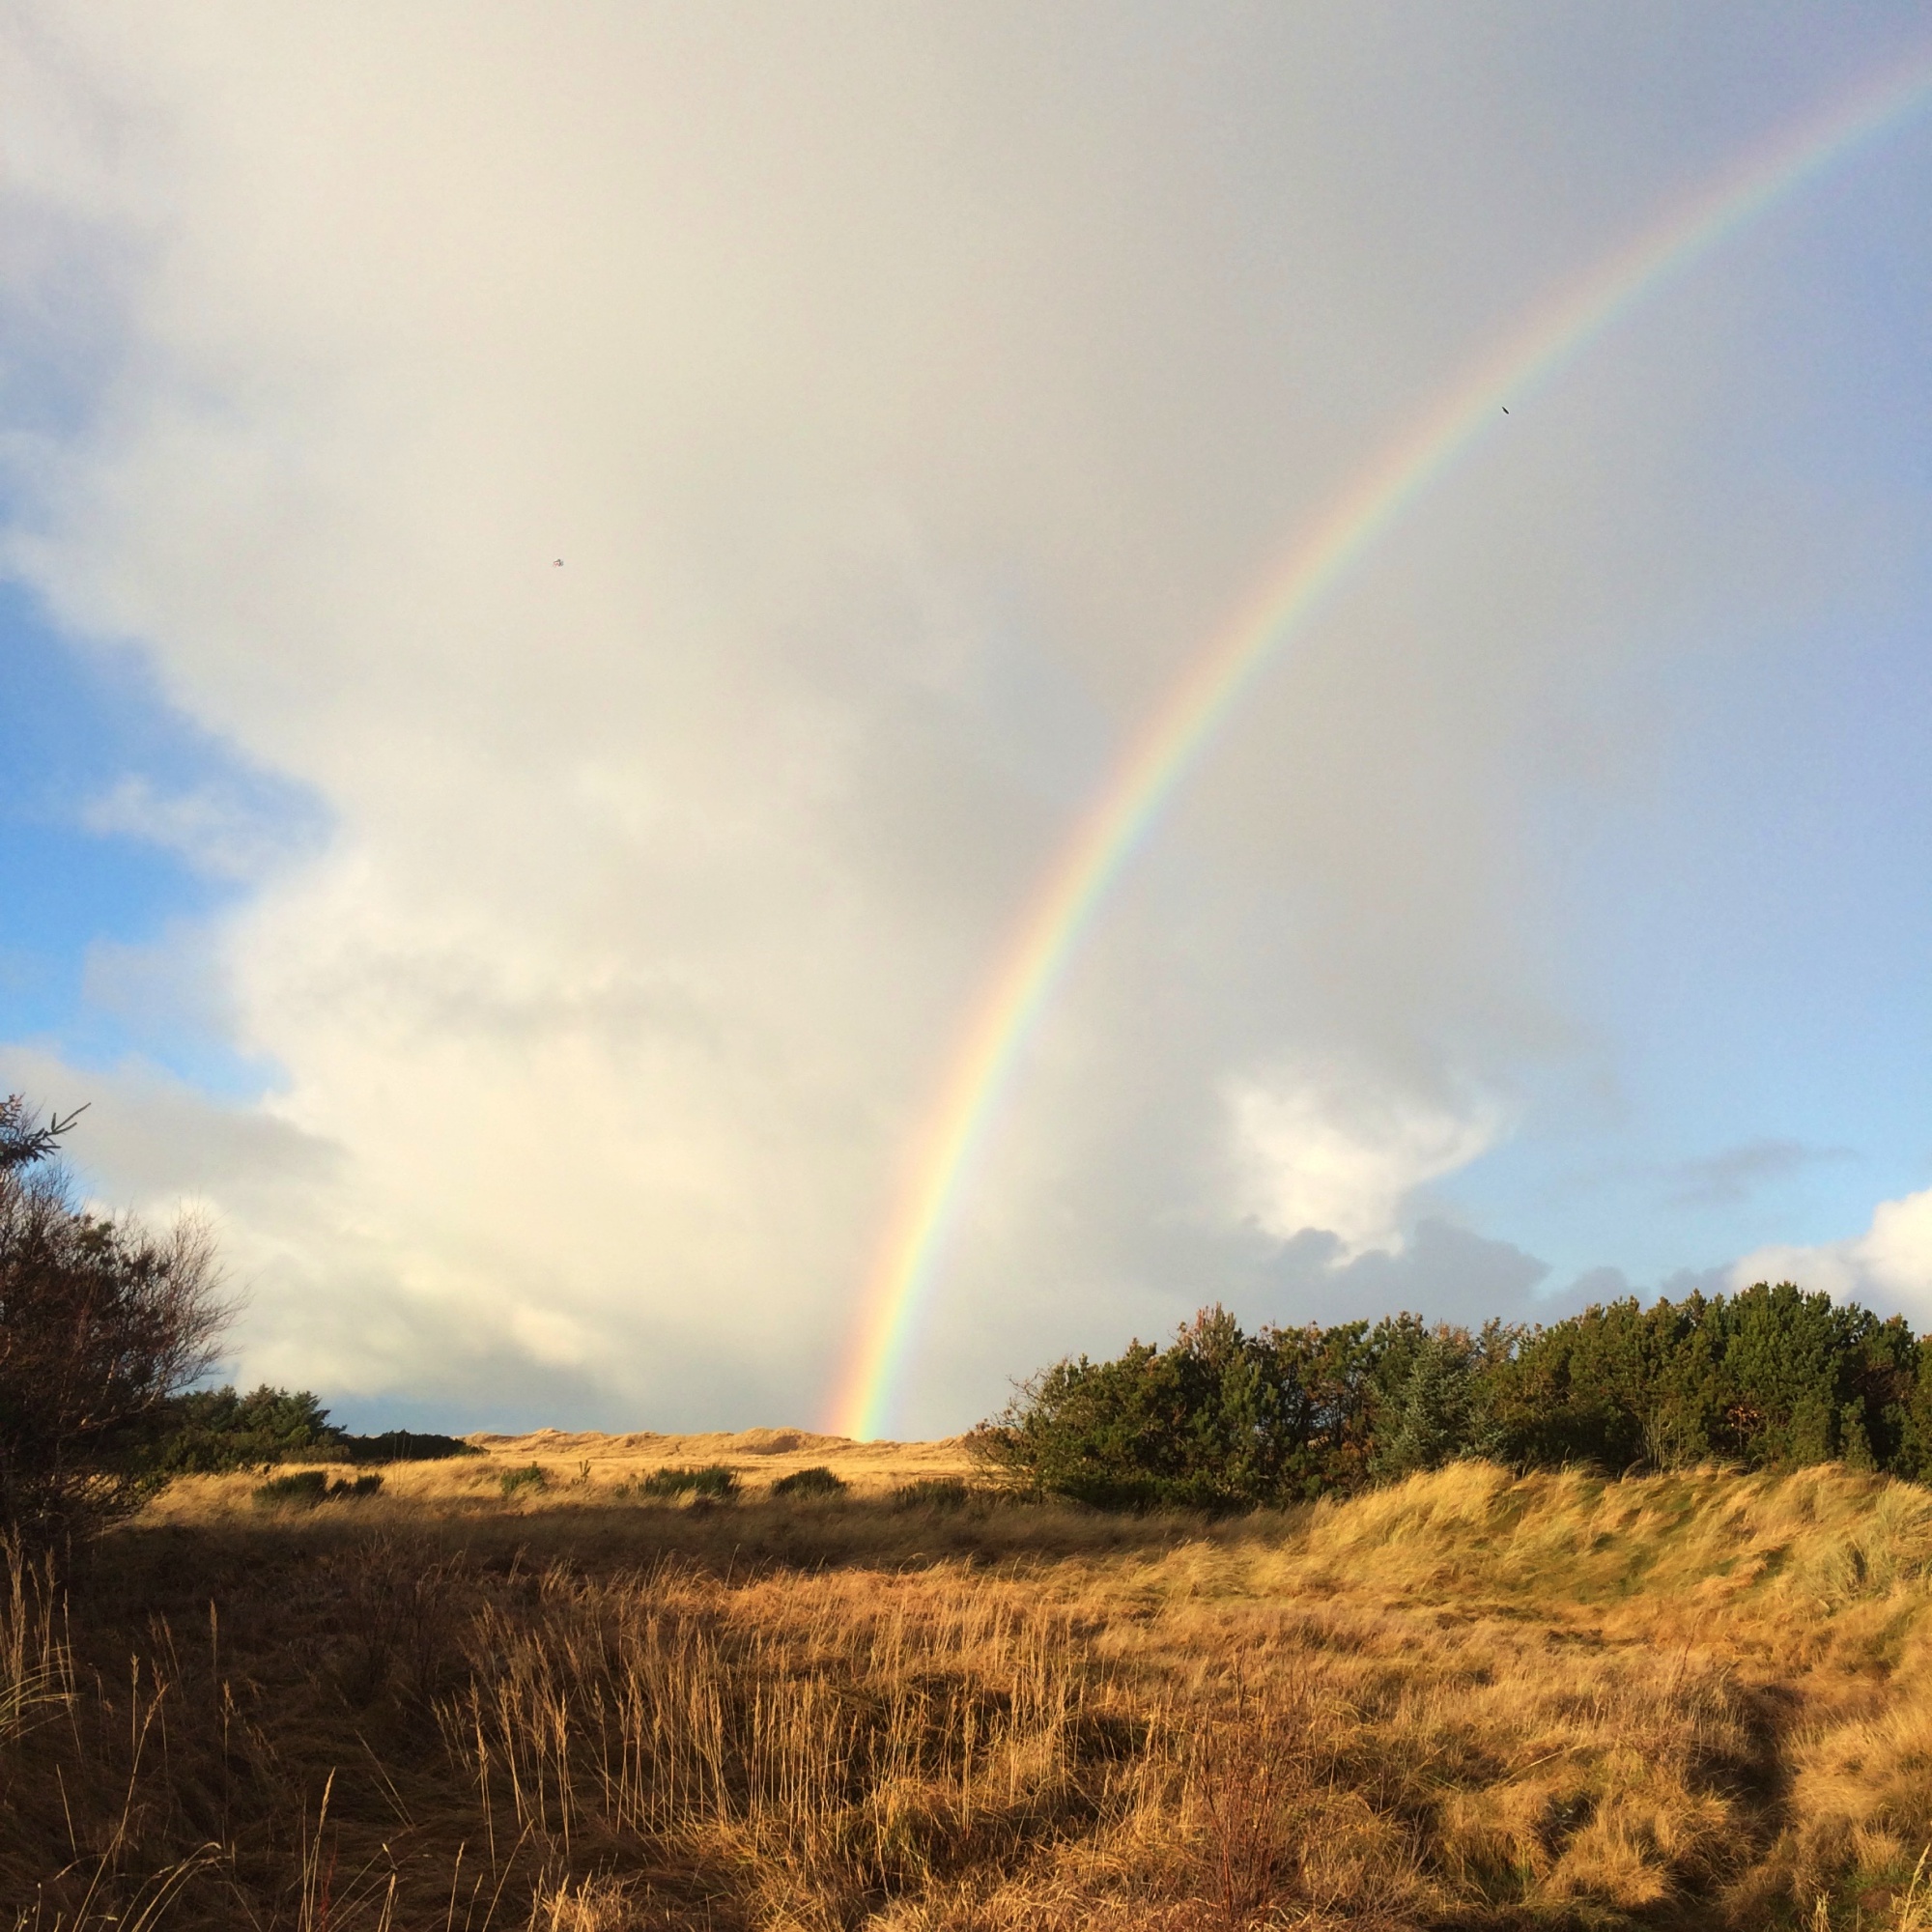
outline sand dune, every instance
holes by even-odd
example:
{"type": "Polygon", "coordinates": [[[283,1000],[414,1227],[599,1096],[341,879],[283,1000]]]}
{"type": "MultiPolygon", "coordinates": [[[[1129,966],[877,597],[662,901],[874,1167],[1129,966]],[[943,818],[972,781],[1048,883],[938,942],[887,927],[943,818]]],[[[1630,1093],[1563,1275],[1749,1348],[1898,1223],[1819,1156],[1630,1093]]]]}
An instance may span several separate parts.
{"type": "Polygon", "coordinates": [[[754,1428],[743,1431],[681,1434],[637,1431],[618,1434],[544,1429],[520,1435],[475,1433],[464,1438],[501,1463],[567,1463],[574,1469],[587,1461],[599,1477],[616,1477],[677,1464],[726,1463],[750,1481],[770,1481],[804,1466],[830,1466],[857,1489],[874,1489],[920,1476],[970,1473],[974,1466],[963,1436],[927,1441],[866,1441],[792,1428],[754,1428]]]}

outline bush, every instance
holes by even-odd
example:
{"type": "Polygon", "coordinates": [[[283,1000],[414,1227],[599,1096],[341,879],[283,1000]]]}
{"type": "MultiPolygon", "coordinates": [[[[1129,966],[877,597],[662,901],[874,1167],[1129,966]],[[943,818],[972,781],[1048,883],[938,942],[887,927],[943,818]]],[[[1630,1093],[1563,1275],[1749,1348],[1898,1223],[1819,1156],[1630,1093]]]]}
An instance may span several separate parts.
{"type": "Polygon", "coordinates": [[[292,1392],[263,1384],[245,1397],[230,1386],[174,1396],[163,1409],[153,1466],[161,1474],[218,1473],[293,1459],[333,1459],[342,1441],[341,1432],[331,1427],[317,1398],[308,1391],[292,1392]]]}
{"type": "Polygon", "coordinates": [[[952,1511],[964,1508],[970,1500],[972,1492],[967,1483],[959,1477],[934,1477],[916,1480],[894,1490],[894,1502],[899,1508],[925,1508],[941,1511],[952,1511]]]}
{"type": "Polygon", "coordinates": [[[327,1500],[355,1500],[381,1492],[384,1477],[372,1473],[350,1479],[330,1480],[326,1470],[310,1469],[287,1473],[257,1486],[251,1493],[256,1506],[267,1508],[287,1505],[311,1509],[327,1500]]]}
{"type": "Polygon", "coordinates": [[[176,1395],[163,1406],[152,1465],[157,1474],[218,1473],[288,1460],[341,1461],[359,1465],[443,1459],[486,1453],[460,1438],[429,1433],[391,1431],[370,1435],[354,1435],[331,1423],[314,1393],[263,1386],[242,1397],[231,1386],[176,1395]]]}
{"type": "Polygon", "coordinates": [[[501,1492],[505,1499],[512,1499],[525,1490],[539,1493],[547,1490],[549,1486],[547,1474],[539,1464],[533,1463],[526,1467],[503,1471],[499,1479],[501,1492]]]}
{"type": "Polygon", "coordinates": [[[803,1498],[819,1498],[844,1494],[849,1486],[828,1466],[818,1465],[798,1470],[774,1482],[771,1492],[775,1497],[803,1498]]]}
{"type": "Polygon", "coordinates": [[[668,1467],[653,1472],[639,1483],[639,1494],[651,1498],[669,1498],[687,1494],[715,1501],[728,1501],[738,1493],[740,1480],[731,1468],[722,1463],[696,1467],[668,1467]]]}
{"type": "Polygon", "coordinates": [[[40,1543],[84,1531],[136,1507],[160,1484],[152,1450],[169,1400],[208,1372],[229,1312],[217,1295],[218,1272],[211,1237],[202,1226],[186,1218],[158,1236],[130,1220],[95,1216],[76,1206],[65,1176],[47,1160],[54,1140],[72,1120],[36,1130],[17,1095],[0,1101],[0,1531],[40,1543]]]}
{"type": "Polygon", "coordinates": [[[307,1469],[273,1478],[256,1487],[252,1492],[254,1502],[260,1507],[272,1507],[284,1504],[300,1507],[313,1507],[324,1501],[327,1493],[328,1478],[325,1470],[307,1469]]]}
{"type": "Polygon", "coordinates": [[[1105,1508],[1188,1507],[1221,1511],[1293,1501],[1357,1487],[1367,1479],[1375,1443],[1374,1421],[1394,1387],[1405,1387],[1430,1329],[1418,1317],[1299,1329],[1266,1328],[1250,1337],[1225,1310],[1204,1310],[1165,1350],[1136,1341],[1118,1361],[1064,1360],[1026,1381],[1002,1415],[976,1432],[972,1445],[1000,1486],[1025,1493],[1062,1495],[1105,1508]]]}
{"type": "Polygon", "coordinates": [[[439,1434],[397,1430],[370,1435],[336,1435],[347,1460],[355,1465],[440,1460],[485,1455],[486,1451],[463,1439],[439,1434]]]}
{"type": "Polygon", "coordinates": [[[1831,1461],[1908,1477],[1932,1478],[1932,1340],[1917,1341],[1907,1323],[1784,1284],[1759,1284],[1735,1294],[1611,1303],[1547,1326],[1432,1327],[1416,1316],[1248,1334],[1221,1308],[1205,1310],[1163,1350],[1136,1342],[1116,1361],[1064,1360],[1025,1381],[1004,1413],[976,1432],[973,1447],[997,1482],[1015,1492],[1067,1496],[1105,1508],[1280,1506],[1351,1492],[1473,1455],[1523,1469],[1583,1463],[1610,1473],[1715,1461],[1779,1469],[1831,1461]]]}

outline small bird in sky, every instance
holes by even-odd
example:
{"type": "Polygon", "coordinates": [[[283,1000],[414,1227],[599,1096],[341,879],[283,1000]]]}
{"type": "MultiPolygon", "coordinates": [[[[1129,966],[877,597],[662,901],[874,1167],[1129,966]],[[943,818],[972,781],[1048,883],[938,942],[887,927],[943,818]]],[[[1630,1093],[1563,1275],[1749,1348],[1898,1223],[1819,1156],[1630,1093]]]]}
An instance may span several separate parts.
{"type": "Polygon", "coordinates": [[[1510,412],[1507,406],[1502,406],[1502,412],[1506,414],[1510,412]]]}

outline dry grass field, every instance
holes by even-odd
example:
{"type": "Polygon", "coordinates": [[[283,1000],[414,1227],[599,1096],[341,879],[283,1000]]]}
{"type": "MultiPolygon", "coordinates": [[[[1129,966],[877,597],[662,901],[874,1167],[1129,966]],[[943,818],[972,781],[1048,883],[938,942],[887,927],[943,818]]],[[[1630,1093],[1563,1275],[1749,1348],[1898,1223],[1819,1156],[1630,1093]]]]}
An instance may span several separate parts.
{"type": "Polygon", "coordinates": [[[262,1510],[242,1477],[185,1481],[55,1578],[17,1576],[0,1629],[0,1925],[317,1932],[630,1932],[630,1928],[1018,1928],[1772,1926],[1901,1928],[1932,1924],[1918,1872],[1932,1815],[1932,1492],[1825,1467],[1776,1479],[1709,1471],[1613,1483],[1465,1464],[1344,1504],[1228,1520],[1118,1518],[902,1486],[965,1468],[960,1445],[860,1446],[763,1432],[742,1438],[527,1437],[488,1443],[489,1457],[392,1469],[379,1497],[262,1510]],[[727,1503],[639,1494],[654,1467],[729,1463],[743,1489],[727,1503]],[[842,1497],[772,1498],[771,1478],[820,1463],[853,1480],[842,1497]],[[501,1476],[536,1462],[547,1480],[504,1494],[501,1476]]]}
{"type": "MultiPolygon", "coordinates": [[[[543,1511],[577,1511],[625,1500],[640,1482],[661,1469],[727,1465],[753,1493],[805,1467],[832,1467],[856,1497],[878,1497],[923,1479],[971,1476],[976,1470],[962,1438],[922,1443],[861,1442],[797,1430],[758,1430],[693,1435],[567,1433],[550,1429],[520,1435],[478,1435],[469,1438],[483,1456],[390,1466],[384,1473],[385,1495],[444,1510],[500,1501],[503,1474],[535,1466],[544,1473],[543,1511]]],[[[146,1521],[204,1522],[232,1510],[248,1510],[257,1477],[238,1475],[179,1481],[150,1509],[146,1521]]]]}

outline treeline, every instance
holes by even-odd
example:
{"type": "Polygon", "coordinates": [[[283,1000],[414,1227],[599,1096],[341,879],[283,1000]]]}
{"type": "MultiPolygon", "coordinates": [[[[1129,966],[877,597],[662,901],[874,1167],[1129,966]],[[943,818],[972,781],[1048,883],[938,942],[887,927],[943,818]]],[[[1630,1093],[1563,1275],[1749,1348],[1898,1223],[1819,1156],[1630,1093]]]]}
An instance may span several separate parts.
{"type": "Polygon", "coordinates": [[[1265,1327],[1250,1335],[1221,1307],[1205,1310],[1164,1349],[1136,1342],[1117,1360],[1065,1359],[1032,1378],[974,1439],[984,1463],[1009,1488],[1114,1508],[1247,1508],[1346,1494],[1461,1458],[1486,1458],[1519,1469],[1582,1464],[1613,1474],[1719,1461],[1754,1468],[1828,1462],[1932,1480],[1932,1337],[1919,1342],[1907,1323],[1784,1284],[1644,1306],[1632,1297],[1542,1327],[1491,1322],[1474,1332],[1406,1315],[1331,1326],[1265,1327]]]}
{"type": "Polygon", "coordinates": [[[166,1401],[156,1418],[147,1465],[159,1477],[195,1473],[218,1473],[292,1461],[371,1464],[412,1460],[433,1460],[482,1453],[459,1437],[402,1430],[359,1436],[329,1423],[327,1411],[309,1391],[293,1392],[264,1384],[246,1396],[230,1387],[179,1394],[166,1401]]]}

